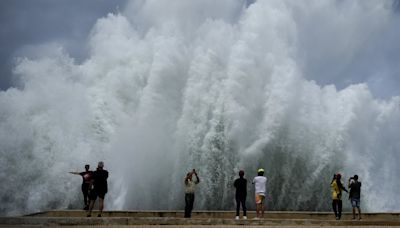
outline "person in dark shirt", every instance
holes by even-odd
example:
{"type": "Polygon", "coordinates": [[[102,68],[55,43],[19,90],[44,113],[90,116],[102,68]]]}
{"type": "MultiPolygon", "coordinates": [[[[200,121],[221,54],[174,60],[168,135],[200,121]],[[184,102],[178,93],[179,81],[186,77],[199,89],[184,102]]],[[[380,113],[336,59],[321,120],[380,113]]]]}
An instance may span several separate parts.
{"type": "Polygon", "coordinates": [[[89,197],[90,186],[91,186],[93,172],[88,169],[90,168],[89,164],[86,164],[85,167],[85,171],[83,172],[69,172],[69,173],[82,176],[82,184],[81,189],[83,194],[84,202],[84,210],[88,210],[90,200],[89,197]]]}
{"type": "Polygon", "coordinates": [[[350,190],[349,193],[349,198],[351,202],[352,207],[353,219],[355,219],[355,209],[357,208],[358,210],[359,220],[361,220],[360,198],[361,194],[361,182],[358,181],[358,175],[354,175],[354,177],[350,178],[349,181],[348,186],[350,190]]]}
{"type": "Polygon", "coordinates": [[[106,194],[108,190],[107,181],[108,175],[109,175],[107,170],[104,170],[104,164],[101,160],[98,164],[97,170],[93,172],[93,181],[92,188],[90,192],[90,203],[89,210],[87,216],[87,217],[91,217],[91,213],[93,209],[95,201],[96,201],[97,197],[99,197],[99,212],[98,217],[101,217],[104,206],[104,199],[106,194]]]}
{"type": "Polygon", "coordinates": [[[239,219],[240,204],[242,205],[243,213],[243,219],[247,219],[246,212],[246,206],[247,186],[247,181],[244,177],[244,172],[245,171],[241,170],[239,172],[239,178],[234,181],[234,186],[236,189],[236,193],[235,195],[237,208],[236,206],[236,218],[234,219],[239,219]]]}

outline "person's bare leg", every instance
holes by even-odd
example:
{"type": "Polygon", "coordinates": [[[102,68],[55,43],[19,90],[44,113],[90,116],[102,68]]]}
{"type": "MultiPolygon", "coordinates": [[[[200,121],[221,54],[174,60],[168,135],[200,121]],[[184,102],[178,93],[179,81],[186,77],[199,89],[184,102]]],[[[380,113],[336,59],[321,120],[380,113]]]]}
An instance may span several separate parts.
{"type": "Polygon", "coordinates": [[[90,202],[88,212],[87,217],[90,217],[91,216],[91,212],[92,212],[94,206],[95,200],[90,200],[90,202]]]}
{"type": "Polygon", "coordinates": [[[101,217],[104,206],[104,199],[100,198],[99,199],[99,213],[98,217],[101,217]]]}
{"type": "Polygon", "coordinates": [[[260,210],[260,204],[256,204],[256,217],[259,218],[260,210]]]}
{"type": "Polygon", "coordinates": [[[353,219],[355,219],[355,207],[353,207],[352,210],[353,215],[353,219]]]}
{"type": "Polygon", "coordinates": [[[264,216],[264,209],[265,211],[264,203],[261,203],[261,218],[265,217],[264,216]]]}
{"type": "Polygon", "coordinates": [[[360,207],[358,207],[359,219],[360,221],[361,219],[361,211],[360,207]]]}

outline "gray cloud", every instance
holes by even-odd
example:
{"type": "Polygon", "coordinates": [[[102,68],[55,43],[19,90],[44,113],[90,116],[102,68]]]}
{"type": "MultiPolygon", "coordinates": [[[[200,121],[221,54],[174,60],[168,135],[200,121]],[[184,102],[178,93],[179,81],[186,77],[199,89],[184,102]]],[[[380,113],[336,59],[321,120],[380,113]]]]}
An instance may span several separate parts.
{"type": "Polygon", "coordinates": [[[0,67],[0,89],[4,90],[8,88],[13,84],[13,80],[11,76],[14,58],[17,57],[33,55],[32,47],[46,43],[57,43],[63,46],[70,55],[79,61],[85,57],[86,51],[85,43],[91,29],[98,18],[105,16],[111,12],[115,12],[126,4],[126,0],[87,0],[83,1],[77,0],[37,0],[33,1],[17,0],[2,0],[0,3],[0,61],[2,64],[0,67]]]}
{"type": "Polygon", "coordinates": [[[299,52],[298,61],[304,63],[303,73],[305,78],[316,81],[320,85],[334,84],[338,89],[342,89],[352,84],[367,83],[372,92],[376,97],[383,98],[400,95],[400,47],[397,43],[400,39],[400,31],[397,27],[400,23],[400,0],[392,1],[387,1],[386,7],[391,8],[393,13],[384,17],[378,13],[381,9],[377,8],[373,11],[369,10],[376,5],[361,4],[359,9],[351,11],[346,9],[353,7],[351,3],[346,1],[338,1],[329,8],[314,8],[294,14],[300,31],[299,36],[299,52]]]}
{"type": "MultiPolygon", "coordinates": [[[[299,26],[303,26],[299,35],[300,48],[298,57],[299,62],[303,61],[305,66],[303,70],[305,78],[316,81],[320,85],[334,84],[340,89],[355,83],[367,82],[375,96],[385,98],[400,94],[400,47],[397,42],[400,38],[400,30],[397,29],[400,22],[400,0],[394,0],[392,6],[395,13],[386,27],[380,29],[380,33],[374,34],[364,34],[368,38],[354,37],[345,33],[338,34],[336,30],[328,30],[332,27],[318,27],[318,24],[334,25],[334,20],[342,19],[333,14],[330,21],[303,21],[306,15],[297,15],[297,22],[299,26]],[[335,55],[335,50],[340,43],[340,36],[345,41],[364,39],[363,49],[350,57],[351,61],[346,61],[342,55],[335,55]],[[310,34],[315,34],[312,40],[310,34]]],[[[0,63],[0,90],[4,90],[13,85],[12,70],[15,57],[37,57],[36,47],[45,44],[56,44],[65,48],[67,53],[79,62],[85,58],[87,52],[86,40],[94,24],[98,18],[103,17],[109,13],[124,9],[128,0],[87,0],[83,1],[77,0],[37,0],[33,1],[17,0],[1,0],[0,5],[0,63]]],[[[307,12],[316,14],[312,18],[328,18],[323,16],[324,12],[314,11],[312,9],[307,12]]],[[[347,2],[337,1],[337,7],[346,7],[347,2]]],[[[253,4],[256,0],[247,0],[247,5],[253,4]]],[[[355,32],[356,35],[363,34],[355,32]]],[[[364,16],[360,14],[360,19],[364,16]]]]}

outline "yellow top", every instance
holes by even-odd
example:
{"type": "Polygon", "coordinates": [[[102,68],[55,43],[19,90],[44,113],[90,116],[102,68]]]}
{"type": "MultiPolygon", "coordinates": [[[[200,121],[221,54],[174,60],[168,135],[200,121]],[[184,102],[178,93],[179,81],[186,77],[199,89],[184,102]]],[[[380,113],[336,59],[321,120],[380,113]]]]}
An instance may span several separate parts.
{"type": "Polygon", "coordinates": [[[341,200],[342,193],[342,189],[338,187],[337,180],[335,180],[331,183],[332,195],[332,199],[335,200],[341,200]]]}

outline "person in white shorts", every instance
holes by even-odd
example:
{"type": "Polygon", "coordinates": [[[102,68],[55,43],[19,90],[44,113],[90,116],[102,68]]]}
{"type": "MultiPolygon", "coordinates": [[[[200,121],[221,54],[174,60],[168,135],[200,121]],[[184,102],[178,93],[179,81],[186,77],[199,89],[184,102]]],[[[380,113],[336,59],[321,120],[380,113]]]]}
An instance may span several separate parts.
{"type": "Polygon", "coordinates": [[[264,175],[264,169],[261,168],[257,170],[258,176],[254,177],[253,182],[252,182],[255,186],[255,193],[256,211],[256,215],[257,213],[256,219],[261,218],[264,216],[264,202],[266,194],[266,187],[267,179],[264,175]]]}

